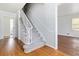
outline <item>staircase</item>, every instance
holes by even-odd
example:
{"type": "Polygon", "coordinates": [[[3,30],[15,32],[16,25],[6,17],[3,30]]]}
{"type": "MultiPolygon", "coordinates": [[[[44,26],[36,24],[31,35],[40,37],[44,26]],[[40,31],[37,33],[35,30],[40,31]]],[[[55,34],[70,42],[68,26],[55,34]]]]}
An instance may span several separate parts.
{"type": "Polygon", "coordinates": [[[24,52],[27,53],[32,51],[36,49],[42,47],[40,46],[44,46],[45,43],[43,42],[43,38],[40,34],[38,30],[32,25],[34,23],[31,23],[23,11],[22,9],[20,12],[20,17],[19,21],[20,27],[19,25],[20,32],[19,30],[20,39],[24,44],[23,49],[24,47],[24,52]]]}

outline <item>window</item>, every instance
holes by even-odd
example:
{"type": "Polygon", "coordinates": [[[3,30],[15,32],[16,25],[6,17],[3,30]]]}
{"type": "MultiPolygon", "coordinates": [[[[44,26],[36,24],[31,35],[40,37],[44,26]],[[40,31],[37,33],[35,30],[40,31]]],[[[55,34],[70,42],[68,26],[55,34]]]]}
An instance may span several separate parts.
{"type": "Polygon", "coordinates": [[[79,18],[73,18],[72,21],[72,30],[79,31],[79,18]]]}

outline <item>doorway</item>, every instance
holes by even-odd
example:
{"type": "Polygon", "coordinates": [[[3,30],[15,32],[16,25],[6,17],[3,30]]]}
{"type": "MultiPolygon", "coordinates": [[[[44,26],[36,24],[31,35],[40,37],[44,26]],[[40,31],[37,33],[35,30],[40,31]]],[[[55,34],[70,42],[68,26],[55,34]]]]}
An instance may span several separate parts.
{"type": "Polygon", "coordinates": [[[13,38],[13,19],[11,17],[10,22],[10,38],[13,38]]]}

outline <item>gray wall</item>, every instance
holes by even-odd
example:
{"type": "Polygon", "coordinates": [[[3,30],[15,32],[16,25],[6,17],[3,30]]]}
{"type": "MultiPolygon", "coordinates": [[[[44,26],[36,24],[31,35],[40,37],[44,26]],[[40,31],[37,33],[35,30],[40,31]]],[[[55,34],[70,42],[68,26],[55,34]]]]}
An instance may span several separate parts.
{"type": "Polygon", "coordinates": [[[14,34],[14,38],[18,38],[18,18],[19,20],[18,16],[18,12],[17,11],[14,21],[14,25],[13,30],[14,28],[13,32],[14,30],[13,36],[14,34]]]}
{"type": "Polygon", "coordinates": [[[79,31],[72,30],[72,19],[75,18],[79,18],[79,4],[73,4],[75,3],[71,4],[63,4],[58,7],[58,14],[59,12],[58,17],[58,34],[61,35],[71,36],[75,37],[79,37],[79,31]]]}
{"type": "Polygon", "coordinates": [[[0,39],[4,38],[3,37],[3,33],[2,26],[2,18],[0,16],[0,39]]]}
{"type": "Polygon", "coordinates": [[[9,36],[10,34],[10,19],[13,18],[14,19],[15,18],[15,14],[13,13],[2,11],[0,11],[0,39],[3,39],[3,36],[9,36]]]}

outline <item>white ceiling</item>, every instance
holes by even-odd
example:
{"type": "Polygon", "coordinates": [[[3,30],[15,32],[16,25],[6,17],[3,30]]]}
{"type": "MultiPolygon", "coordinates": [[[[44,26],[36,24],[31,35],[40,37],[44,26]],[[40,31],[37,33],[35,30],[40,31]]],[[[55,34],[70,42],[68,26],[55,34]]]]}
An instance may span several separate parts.
{"type": "Polygon", "coordinates": [[[10,12],[15,13],[22,8],[25,4],[26,3],[0,3],[0,10],[10,12]]]}

